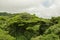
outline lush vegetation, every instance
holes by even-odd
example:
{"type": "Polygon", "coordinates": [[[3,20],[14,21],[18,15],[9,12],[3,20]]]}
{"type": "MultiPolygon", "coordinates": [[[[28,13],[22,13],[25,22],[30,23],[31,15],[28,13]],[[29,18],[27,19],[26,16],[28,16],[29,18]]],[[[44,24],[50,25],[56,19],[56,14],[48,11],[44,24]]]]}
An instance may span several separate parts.
{"type": "Polygon", "coordinates": [[[60,40],[60,17],[53,17],[50,19],[40,18],[36,16],[35,15],[35,14],[32,15],[28,13],[24,12],[25,13],[20,13],[12,14],[5,12],[0,12],[0,40],[60,40]]]}

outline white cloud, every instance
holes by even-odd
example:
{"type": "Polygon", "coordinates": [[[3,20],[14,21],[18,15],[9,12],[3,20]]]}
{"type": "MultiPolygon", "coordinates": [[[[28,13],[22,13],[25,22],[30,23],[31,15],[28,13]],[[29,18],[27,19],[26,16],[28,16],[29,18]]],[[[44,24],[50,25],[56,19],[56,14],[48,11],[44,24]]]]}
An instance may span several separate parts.
{"type": "Polygon", "coordinates": [[[59,12],[60,8],[60,0],[0,0],[0,11],[4,11],[13,12],[21,12],[26,11],[30,13],[34,13],[38,16],[40,17],[44,17],[48,18],[52,16],[60,16],[60,10],[59,12]]]}
{"type": "Polygon", "coordinates": [[[59,12],[60,8],[60,3],[59,5],[60,1],[59,0],[55,0],[53,4],[52,3],[50,7],[50,4],[49,7],[43,6],[45,5],[40,5],[40,6],[27,9],[28,11],[29,9],[29,12],[35,13],[37,16],[46,18],[50,18],[52,16],[60,16],[60,10],[59,12]]]}

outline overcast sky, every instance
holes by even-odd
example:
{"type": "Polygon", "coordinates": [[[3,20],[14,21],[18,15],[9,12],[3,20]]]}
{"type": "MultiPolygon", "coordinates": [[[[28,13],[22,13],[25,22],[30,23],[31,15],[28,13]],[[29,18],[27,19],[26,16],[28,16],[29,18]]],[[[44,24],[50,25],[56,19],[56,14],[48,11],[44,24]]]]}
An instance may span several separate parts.
{"type": "Polygon", "coordinates": [[[48,18],[52,16],[60,16],[60,0],[0,0],[0,11],[7,12],[12,12],[10,13],[19,12],[26,12],[24,11],[31,13],[31,14],[35,13],[36,15],[40,17],[44,17],[48,18]]]}

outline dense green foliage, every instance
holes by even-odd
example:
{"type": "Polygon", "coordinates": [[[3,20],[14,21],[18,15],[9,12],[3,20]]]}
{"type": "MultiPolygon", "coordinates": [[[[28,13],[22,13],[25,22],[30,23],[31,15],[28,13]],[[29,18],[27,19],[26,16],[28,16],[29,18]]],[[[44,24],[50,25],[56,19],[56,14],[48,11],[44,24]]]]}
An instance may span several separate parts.
{"type": "Polygon", "coordinates": [[[36,16],[35,15],[35,14],[32,15],[28,13],[24,12],[25,13],[20,13],[12,14],[5,12],[0,12],[0,40],[60,40],[60,17],[53,17],[50,19],[40,18],[36,16]]]}

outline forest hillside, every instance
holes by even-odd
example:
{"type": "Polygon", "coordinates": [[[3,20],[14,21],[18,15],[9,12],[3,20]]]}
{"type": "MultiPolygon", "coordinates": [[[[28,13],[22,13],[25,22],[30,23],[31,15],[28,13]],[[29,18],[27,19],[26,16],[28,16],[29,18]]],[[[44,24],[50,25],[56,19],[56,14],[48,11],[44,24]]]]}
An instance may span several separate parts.
{"type": "Polygon", "coordinates": [[[22,13],[17,13],[13,14],[5,12],[0,12],[0,40],[60,40],[60,16],[56,17],[51,17],[51,19],[41,18],[38,17],[34,14],[32,15],[26,12],[22,13]]]}

